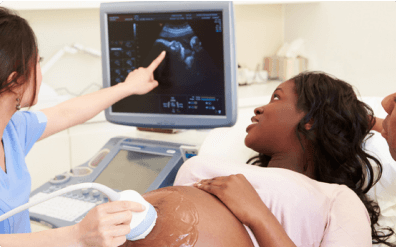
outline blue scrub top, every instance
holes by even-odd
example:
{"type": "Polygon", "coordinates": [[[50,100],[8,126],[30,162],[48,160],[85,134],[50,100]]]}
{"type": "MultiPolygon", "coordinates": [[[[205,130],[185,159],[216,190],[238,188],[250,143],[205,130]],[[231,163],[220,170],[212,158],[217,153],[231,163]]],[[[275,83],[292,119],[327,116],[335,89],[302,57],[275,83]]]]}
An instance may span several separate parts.
{"type": "MultiPolygon", "coordinates": [[[[6,173],[0,168],[0,215],[28,202],[31,189],[31,178],[25,162],[25,158],[35,142],[40,138],[45,129],[47,123],[47,119],[43,112],[39,112],[19,111],[14,114],[5,129],[3,136],[3,140],[5,155],[6,173]]],[[[31,232],[29,215],[29,211],[25,210],[1,222],[0,223],[0,234],[23,233],[27,233],[31,232]]]]}

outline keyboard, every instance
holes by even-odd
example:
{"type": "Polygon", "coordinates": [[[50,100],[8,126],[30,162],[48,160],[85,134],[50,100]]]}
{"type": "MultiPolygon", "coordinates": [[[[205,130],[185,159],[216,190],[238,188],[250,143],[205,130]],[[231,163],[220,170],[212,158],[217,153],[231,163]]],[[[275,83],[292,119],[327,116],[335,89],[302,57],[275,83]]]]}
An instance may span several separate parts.
{"type": "MultiPolygon", "coordinates": [[[[29,209],[29,212],[62,220],[69,221],[74,221],[81,216],[85,214],[94,207],[100,204],[106,202],[98,198],[88,197],[84,197],[83,195],[75,193],[74,194],[70,192],[64,195],[55,197],[51,199],[34,206],[29,209]]],[[[40,192],[30,198],[29,202],[41,199],[49,195],[48,193],[40,192]]]]}

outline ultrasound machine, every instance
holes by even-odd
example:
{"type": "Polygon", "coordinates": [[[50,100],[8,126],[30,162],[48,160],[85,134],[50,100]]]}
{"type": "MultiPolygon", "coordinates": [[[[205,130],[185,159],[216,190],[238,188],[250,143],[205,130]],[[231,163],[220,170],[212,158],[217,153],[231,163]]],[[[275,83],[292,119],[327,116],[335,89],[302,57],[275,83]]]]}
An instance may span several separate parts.
{"type": "MultiPolygon", "coordinates": [[[[130,96],[116,103],[104,111],[106,118],[110,123],[150,128],[195,129],[205,129],[235,125],[237,112],[235,40],[233,2],[138,2],[101,3],[100,10],[103,86],[109,87],[124,81],[128,73],[139,67],[147,67],[164,49],[167,53],[164,60],[154,72],[154,78],[159,82],[159,86],[147,94],[130,96]]],[[[197,154],[197,147],[178,143],[132,138],[125,136],[119,136],[110,139],[93,157],[83,164],[56,176],[32,192],[30,201],[37,200],[68,186],[88,182],[100,183],[117,191],[132,189],[142,194],[149,191],[172,185],[178,170],[185,160],[197,154]]],[[[72,225],[82,220],[89,210],[98,205],[109,201],[108,197],[97,190],[91,188],[76,190],[56,197],[34,206],[29,209],[31,219],[53,228],[72,225]]]]}

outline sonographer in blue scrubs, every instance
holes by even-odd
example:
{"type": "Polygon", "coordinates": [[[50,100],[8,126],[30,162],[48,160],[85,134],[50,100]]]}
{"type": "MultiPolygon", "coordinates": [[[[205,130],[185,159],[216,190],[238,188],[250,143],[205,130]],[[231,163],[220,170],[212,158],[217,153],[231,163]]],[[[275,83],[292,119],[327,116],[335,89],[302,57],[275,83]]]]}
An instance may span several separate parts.
{"type": "MultiPolygon", "coordinates": [[[[44,138],[75,125],[85,122],[116,102],[132,94],[145,94],[157,86],[158,82],[154,80],[153,73],[165,56],[165,52],[161,53],[147,68],[139,68],[128,74],[125,81],[114,86],[100,90],[96,92],[72,99],[56,106],[35,112],[23,111],[19,110],[36,104],[42,79],[38,48],[35,35],[27,21],[5,8],[0,7],[0,132],[1,136],[0,151],[0,215],[28,202],[31,188],[31,178],[25,162],[25,157],[36,141],[44,138]]],[[[138,212],[144,210],[142,204],[126,201],[116,201],[99,205],[91,210],[82,221],[75,225],[46,231],[31,233],[29,214],[26,210],[0,222],[0,246],[60,246],[119,246],[126,241],[125,235],[130,232],[130,222],[133,216],[132,211],[138,212]]]]}
{"type": "MultiPolygon", "coordinates": [[[[5,173],[2,169],[0,173],[0,215],[17,207],[28,202],[31,189],[31,178],[25,162],[25,157],[35,142],[39,139],[46,127],[47,119],[45,115],[41,112],[23,112],[21,111],[14,114],[5,129],[3,135],[2,142],[6,159],[7,169],[5,173]]],[[[22,233],[31,232],[28,209],[5,220],[0,222],[0,234],[8,233],[22,233]]]]}

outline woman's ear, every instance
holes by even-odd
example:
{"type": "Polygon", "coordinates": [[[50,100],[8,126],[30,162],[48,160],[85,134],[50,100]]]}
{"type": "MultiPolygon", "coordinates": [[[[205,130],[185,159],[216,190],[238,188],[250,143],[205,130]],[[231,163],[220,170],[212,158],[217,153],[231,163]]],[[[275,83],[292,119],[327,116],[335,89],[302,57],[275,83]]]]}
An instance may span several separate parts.
{"type": "Polygon", "coordinates": [[[23,95],[23,94],[25,90],[24,76],[22,76],[18,78],[18,76],[17,72],[13,71],[8,77],[7,80],[7,84],[17,84],[15,85],[11,85],[10,90],[13,93],[20,96],[23,95]]]}
{"type": "Polygon", "coordinates": [[[11,83],[14,79],[15,81],[17,77],[17,72],[15,71],[13,72],[8,76],[7,80],[7,84],[11,83]]]}
{"type": "Polygon", "coordinates": [[[314,120],[312,117],[309,122],[304,125],[304,126],[306,130],[310,130],[311,129],[313,124],[314,124],[314,120]]]}

